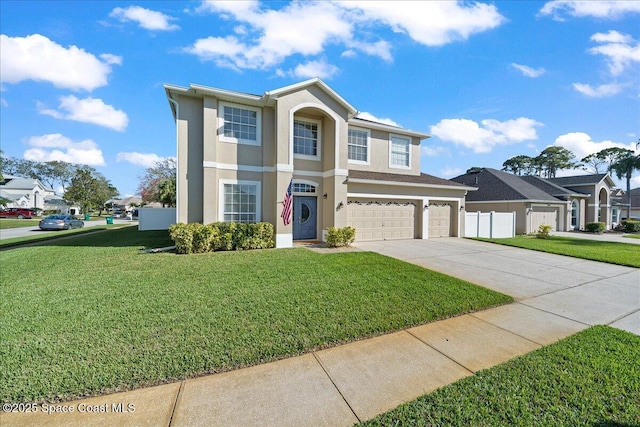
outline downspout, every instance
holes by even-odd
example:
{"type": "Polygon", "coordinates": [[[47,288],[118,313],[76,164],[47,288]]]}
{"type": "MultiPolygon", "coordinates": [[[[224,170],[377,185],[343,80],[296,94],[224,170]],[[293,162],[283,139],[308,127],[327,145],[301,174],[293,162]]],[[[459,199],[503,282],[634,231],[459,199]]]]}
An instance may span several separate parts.
{"type": "Polygon", "coordinates": [[[174,106],[175,112],[174,119],[176,127],[176,215],[175,222],[178,223],[179,221],[179,216],[178,203],[180,199],[179,196],[179,190],[181,186],[179,185],[180,169],[180,164],[178,160],[179,146],[179,129],[178,125],[179,109],[179,104],[171,96],[170,92],[168,90],[167,93],[168,101],[174,106]]]}

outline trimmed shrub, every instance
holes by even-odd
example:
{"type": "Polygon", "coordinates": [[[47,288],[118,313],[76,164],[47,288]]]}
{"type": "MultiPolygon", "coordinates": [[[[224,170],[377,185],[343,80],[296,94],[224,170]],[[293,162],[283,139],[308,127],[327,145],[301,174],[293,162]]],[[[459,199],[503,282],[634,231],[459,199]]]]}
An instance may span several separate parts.
{"type": "Polygon", "coordinates": [[[587,232],[598,233],[600,234],[604,232],[606,226],[604,222],[591,222],[586,224],[585,229],[587,232]]]}
{"type": "Polygon", "coordinates": [[[356,230],[352,227],[342,227],[344,228],[329,227],[327,230],[327,246],[332,247],[337,247],[348,246],[355,241],[355,232],[356,230]]]}
{"type": "Polygon", "coordinates": [[[253,224],[218,222],[207,225],[196,223],[185,224],[181,223],[175,224],[170,227],[170,235],[176,246],[176,252],[181,254],[202,253],[218,251],[262,249],[274,247],[273,233],[274,235],[273,225],[265,222],[253,224]]]}
{"type": "Polygon", "coordinates": [[[622,230],[625,232],[630,232],[628,233],[636,232],[640,232],[640,221],[634,220],[625,220],[621,221],[622,230]]]}
{"type": "Polygon", "coordinates": [[[547,224],[541,224],[538,228],[537,232],[535,234],[536,238],[545,239],[547,239],[551,237],[550,233],[552,230],[552,226],[547,224]]]}

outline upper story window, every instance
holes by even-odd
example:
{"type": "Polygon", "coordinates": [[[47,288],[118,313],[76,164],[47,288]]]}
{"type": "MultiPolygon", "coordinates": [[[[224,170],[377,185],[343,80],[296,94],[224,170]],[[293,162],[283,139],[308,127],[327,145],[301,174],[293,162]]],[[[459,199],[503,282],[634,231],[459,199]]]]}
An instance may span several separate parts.
{"type": "Polygon", "coordinates": [[[226,142],[255,145],[260,145],[261,137],[260,133],[261,125],[261,115],[259,109],[250,107],[220,102],[219,111],[220,123],[220,140],[226,142]]]}
{"type": "Polygon", "coordinates": [[[361,164],[369,164],[369,146],[370,148],[369,139],[370,131],[358,129],[349,128],[348,133],[348,159],[350,163],[361,164]]]}
{"type": "Polygon", "coordinates": [[[294,154],[302,158],[309,158],[315,160],[319,160],[320,144],[320,136],[319,121],[309,119],[303,120],[296,119],[294,122],[293,137],[293,146],[294,154]]]}
{"type": "Polygon", "coordinates": [[[394,135],[390,135],[389,162],[389,167],[394,168],[410,168],[410,149],[411,143],[410,138],[404,136],[394,135]]]}

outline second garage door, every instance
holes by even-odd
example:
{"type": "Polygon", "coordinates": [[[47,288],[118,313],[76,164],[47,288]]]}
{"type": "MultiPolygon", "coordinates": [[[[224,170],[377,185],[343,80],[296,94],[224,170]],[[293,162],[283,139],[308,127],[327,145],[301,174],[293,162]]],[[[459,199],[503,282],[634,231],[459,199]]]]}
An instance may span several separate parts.
{"type": "Polygon", "coordinates": [[[429,238],[440,237],[447,237],[452,236],[451,223],[452,209],[452,205],[448,203],[443,203],[433,202],[429,204],[428,214],[429,216],[429,229],[428,236],[429,238]]]}
{"type": "Polygon", "coordinates": [[[391,202],[383,200],[350,199],[347,208],[347,219],[348,225],[356,229],[356,241],[386,240],[397,239],[410,239],[415,237],[415,203],[398,201],[391,202]]]}

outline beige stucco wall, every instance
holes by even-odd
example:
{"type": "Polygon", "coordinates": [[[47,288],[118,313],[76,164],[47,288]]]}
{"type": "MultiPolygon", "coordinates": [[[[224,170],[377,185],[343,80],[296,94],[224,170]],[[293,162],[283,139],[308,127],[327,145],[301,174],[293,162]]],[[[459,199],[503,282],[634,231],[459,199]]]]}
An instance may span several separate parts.
{"type": "MultiPolygon", "coordinates": [[[[354,163],[348,163],[349,169],[409,175],[420,175],[420,139],[415,137],[407,137],[411,139],[410,154],[410,169],[398,168],[390,167],[390,158],[389,156],[391,132],[386,132],[374,129],[369,129],[370,133],[370,145],[371,143],[369,165],[365,165],[354,163]]],[[[367,129],[366,126],[361,126],[359,122],[354,128],[361,129],[367,129]]],[[[345,159],[347,156],[347,152],[345,152],[345,159]]]]}
{"type": "Polygon", "coordinates": [[[203,156],[203,103],[201,99],[182,96],[178,96],[176,100],[180,106],[177,119],[178,144],[177,151],[178,162],[177,167],[177,201],[178,209],[177,218],[178,222],[202,222],[202,208],[203,170],[202,166],[203,156]]]}

